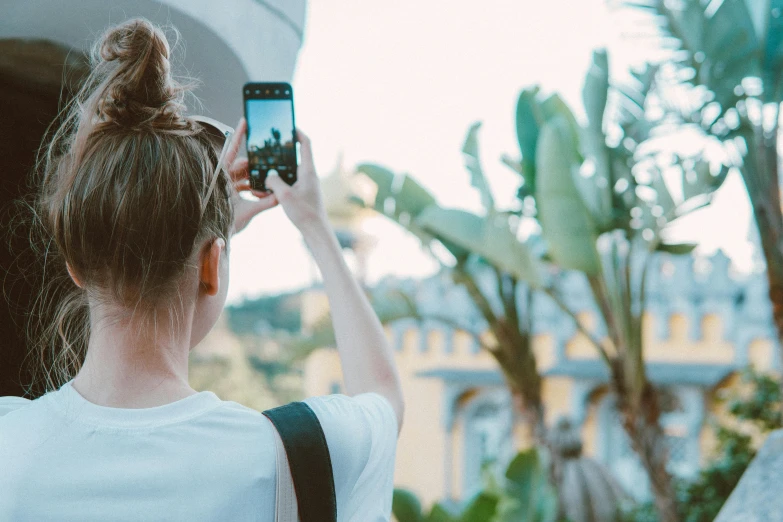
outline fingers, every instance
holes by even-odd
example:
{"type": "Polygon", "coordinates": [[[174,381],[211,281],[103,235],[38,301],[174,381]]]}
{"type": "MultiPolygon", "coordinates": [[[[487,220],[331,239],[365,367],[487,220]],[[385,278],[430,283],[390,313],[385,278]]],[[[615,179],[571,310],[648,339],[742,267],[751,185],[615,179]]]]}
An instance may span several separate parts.
{"type": "Polygon", "coordinates": [[[248,158],[238,158],[233,163],[229,163],[229,173],[231,178],[235,183],[235,185],[245,179],[249,179],[248,158]]]}
{"type": "MultiPolygon", "coordinates": [[[[300,146],[302,165],[310,167],[309,171],[314,173],[314,164],[312,152],[310,139],[304,132],[297,128],[296,130],[297,136],[300,146]]],[[[302,169],[307,171],[309,169],[302,169]]]]}
{"type": "Polygon", "coordinates": [[[255,215],[263,211],[270,209],[274,207],[279,203],[274,193],[266,196],[262,197],[255,201],[248,201],[247,208],[251,211],[251,215],[255,215]]]}
{"type": "Polygon", "coordinates": [[[266,187],[272,190],[279,201],[286,199],[290,195],[291,187],[287,184],[276,174],[267,175],[265,182],[266,187]]]}
{"type": "Polygon", "coordinates": [[[278,201],[275,195],[269,195],[253,201],[249,200],[242,200],[237,203],[235,214],[234,233],[237,233],[244,229],[253,218],[258,214],[264,211],[272,208],[278,205],[278,201]]]}
{"type": "Polygon", "coordinates": [[[224,160],[226,165],[233,165],[235,161],[240,148],[245,139],[247,128],[246,120],[243,116],[239,122],[231,139],[230,145],[224,160]]]}

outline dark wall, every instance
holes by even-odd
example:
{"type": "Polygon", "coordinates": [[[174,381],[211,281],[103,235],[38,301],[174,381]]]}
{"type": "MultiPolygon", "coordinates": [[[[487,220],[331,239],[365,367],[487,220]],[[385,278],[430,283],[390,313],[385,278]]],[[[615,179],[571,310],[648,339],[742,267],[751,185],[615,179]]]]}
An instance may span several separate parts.
{"type": "MultiPolygon", "coordinates": [[[[30,280],[35,278],[28,270],[36,265],[26,238],[25,219],[14,202],[34,190],[28,178],[35,161],[36,154],[48,125],[55,119],[59,111],[61,94],[66,98],[87,72],[84,57],[49,42],[36,41],[0,40],[0,238],[0,279],[2,292],[0,296],[0,395],[22,395],[31,383],[30,361],[24,364],[27,347],[25,339],[26,318],[31,300],[38,292],[30,280]]],[[[32,398],[41,392],[40,388],[26,396],[32,398]]]]}

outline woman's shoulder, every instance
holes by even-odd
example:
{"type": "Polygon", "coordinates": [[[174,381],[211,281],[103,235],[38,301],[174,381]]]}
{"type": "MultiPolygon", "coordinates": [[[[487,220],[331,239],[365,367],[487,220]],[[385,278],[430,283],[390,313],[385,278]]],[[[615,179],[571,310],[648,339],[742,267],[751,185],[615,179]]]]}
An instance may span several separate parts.
{"type": "Polygon", "coordinates": [[[321,424],[329,450],[332,465],[339,512],[348,514],[347,519],[381,520],[370,513],[391,511],[391,497],[398,430],[396,416],[390,402],[378,393],[365,393],[354,396],[334,395],[307,398],[303,401],[312,409],[321,424]]]}
{"type": "Polygon", "coordinates": [[[378,393],[364,393],[353,396],[339,394],[311,397],[303,401],[313,410],[321,423],[349,424],[354,423],[366,424],[373,427],[393,428],[395,435],[397,431],[395,414],[390,402],[378,393]]]}
{"type": "Polygon", "coordinates": [[[352,469],[346,473],[350,475],[360,471],[372,460],[373,454],[394,452],[398,435],[396,416],[389,401],[377,393],[364,393],[353,396],[337,394],[307,398],[303,401],[313,410],[323,430],[333,460],[340,461],[352,469]]]}
{"type": "Polygon", "coordinates": [[[2,417],[9,413],[20,409],[32,404],[32,400],[26,398],[15,396],[0,396],[0,417],[2,417]]]}

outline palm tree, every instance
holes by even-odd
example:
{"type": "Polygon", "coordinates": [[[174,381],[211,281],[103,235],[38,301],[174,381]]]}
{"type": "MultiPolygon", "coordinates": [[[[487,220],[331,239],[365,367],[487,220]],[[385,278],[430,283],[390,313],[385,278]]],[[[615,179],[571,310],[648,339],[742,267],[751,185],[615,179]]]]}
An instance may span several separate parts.
{"type": "Polygon", "coordinates": [[[783,0],[730,0],[706,2],[698,0],[637,0],[619,2],[650,14],[654,32],[664,37],[660,42],[672,51],[667,58],[669,87],[680,92],[676,103],[669,103],[666,108],[676,125],[697,130],[704,138],[720,144],[727,154],[726,165],[739,171],[746,187],[760,238],[761,247],[766,264],[773,318],[779,341],[779,347],[783,348],[783,218],[781,208],[778,148],[780,129],[779,117],[783,89],[783,0]]]}
{"type": "Polygon", "coordinates": [[[648,475],[657,510],[662,521],[673,522],[679,519],[671,477],[667,469],[668,453],[660,420],[662,408],[658,390],[650,383],[645,370],[642,322],[646,296],[646,272],[651,259],[659,252],[682,254],[690,252],[695,245],[665,243],[668,228],[674,220],[709,202],[712,193],[726,175],[726,169],[714,173],[699,156],[686,158],[659,153],[650,133],[659,123],[650,119],[647,107],[657,92],[655,88],[656,68],[649,66],[632,74],[632,85],[610,85],[606,52],[597,50],[582,95],[588,120],[585,129],[577,129],[568,111],[547,120],[547,108],[537,103],[538,91],[523,92],[517,108],[517,130],[522,158],[519,163],[506,159],[507,165],[516,166],[524,181],[518,196],[524,200],[532,199],[551,264],[559,270],[579,270],[586,278],[607,331],[608,343],[596,337],[564,303],[555,285],[546,289],[585,334],[609,369],[611,387],[616,397],[623,428],[648,475]],[[664,169],[677,169],[682,177],[682,198],[674,199],[662,177],[664,169]],[[606,103],[611,96],[616,103],[606,103]]]}
{"type": "Polygon", "coordinates": [[[428,315],[429,319],[436,319],[473,334],[476,339],[497,361],[520,408],[520,412],[534,439],[540,443],[544,442],[546,433],[541,395],[541,377],[538,372],[531,341],[530,306],[532,290],[528,282],[539,279],[538,269],[527,246],[516,239],[516,229],[509,218],[513,213],[497,209],[479,161],[477,135],[480,124],[474,124],[468,132],[463,149],[472,184],[481,193],[486,215],[480,216],[463,210],[443,208],[436,201],[435,197],[407,174],[396,174],[379,165],[365,164],[358,166],[357,171],[366,175],[377,185],[377,192],[368,204],[413,233],[451,275],[454,282],[464,287],[488,326],[491,336],[484,336],[450,317],[428,315]],[[479,278],[492,273],[495,288],[491,290],[480,284],[479,278]],[[435,253],[433,246],[437,242],[451,255],[445,258],[435,253]]]}
{"type": "Polygon", "coordinates": [[[635,74],[632,86],[609,86],[607,53],[596,51],[583,93],[588,122],[582,129],[567,106],[557,94],[544,98],[536,87],[522,91],[517,106],[517,131],[522,160],[505,157],[503,161],[522,176],[522,184],[517,194],[522,203],[518,210],[498,211],[478,161],[477,124],[471,127],[463,149],[473,185],[481,192],[485,215],[481,217],[461,210],[440,208],[428,192],[406,175],[397,175],[372,164],[358,167],[379,185],[374,207],[403,225],[426,243],[439,242],[452,254],[454,280],[464,285],[487,320],[494,342],[486,347],[496,359],[541,445],[546,445],[540,377],[532,349],[529,318],[531,296],[542,292],[555,301],[590,341],[610,370],[610,383],[616,395],[624,429],[649,476],[658,512],[664,522],[678,521],[672,479],[666,467],[668,454],[660,422],[661,408],[658,393],[646,377],[642,333],[646,272],[650,259],[658,252],[689,253],[695,245],[668,244],[664,240],[668,227],[675,219],[709,202],[711,194],[725,176],[725,170],[713,173],[701,158],[681,158],[658,154],[655,148],[646,146],[656,122],[648,120],[645,109],[657,70],[651,66],[635,74]],[[606,341],[598,338],[567,304],[557,283],[564,271],[578,271],[585,275],[608,333],[606,341]],[[488,265],[494,270],[503,309],[498,314],[476,284],[471,266],[488,265]],[[682,175],[682,198],[674,198],[663,180],[662,169],[676,167],[682,175]],[[540,226],[540,236],[521,237],[518,228],[521,222],[533,220],[540,226]],[[520,286],[525,289],[524,307],[518,300],[520,286]],[[611,144],[606,135],[610,132],[620,136],[611,144]],[[607,100],[611,95],[618,101],[607,109],[607,100]],[[541,255],[540,241],[545,243],[546,254],[541,255]]]}

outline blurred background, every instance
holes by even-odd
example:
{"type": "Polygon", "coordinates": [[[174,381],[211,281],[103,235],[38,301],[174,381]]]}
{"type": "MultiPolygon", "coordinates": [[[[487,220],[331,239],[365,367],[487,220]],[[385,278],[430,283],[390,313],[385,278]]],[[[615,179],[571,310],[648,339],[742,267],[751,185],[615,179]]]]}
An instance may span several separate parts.
{"type": "MultiPolygon", "coordinates": [[[[778,149],[783,55],[783,2],[776,0],[517,0],[397,2],[274,0],[82,0],[0,0],[0,201],[5,204],[34,190],[24,183],[45,130],[85,75],[88,47],[107,26],[140,15],[169,28],[175,72],[201,80],[188,109],[235,126],[242,113],[241,86],[247,81],[287,81],[293,84],[297,126],[309,134],[329,213],[350,265],[366,289],[396,351],[407,400],[406,422],[397,451],[394,512],[398,521],[522,521],[713,521],[768,434],[781,427],[780,341],[783,330],[783,253],[778,149]]],[[[297,231],[279,208],[264,213],[232,241],[229,304],[212,332],[190,355],[190,385],[260,410],[310,395],[342,392],[341,375],[321,278],[297,231]]],[[[7,342],[0,360],[0,395],[22,395],[25,376],[23,310],[33,289],[6,276],[5,295],[12,304],[0,309],[0,333],[7,342]]],[[[25,244],[9,241],[0,250],[0,264],[11,274],[25,244]]]]}

